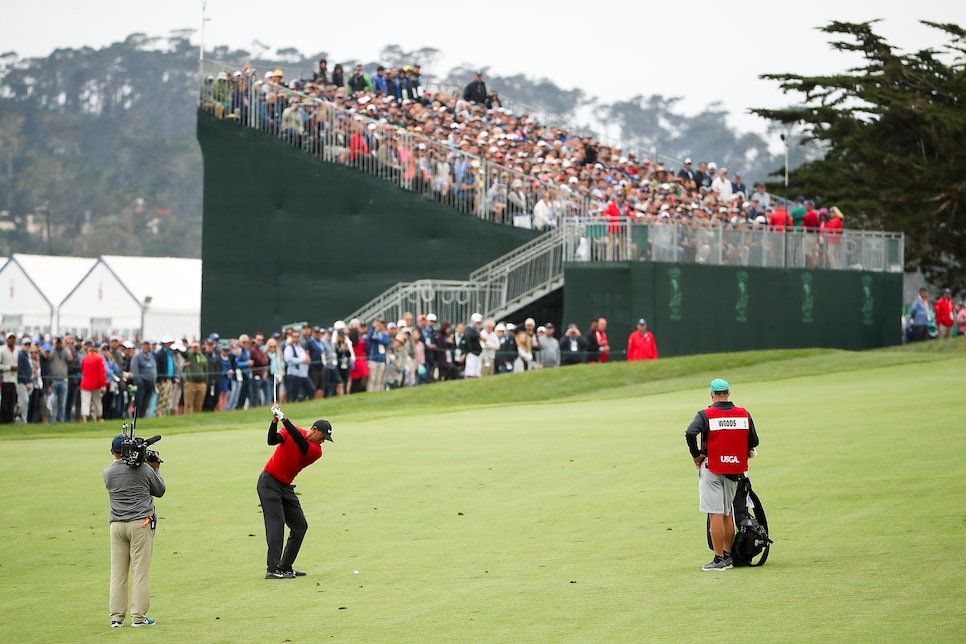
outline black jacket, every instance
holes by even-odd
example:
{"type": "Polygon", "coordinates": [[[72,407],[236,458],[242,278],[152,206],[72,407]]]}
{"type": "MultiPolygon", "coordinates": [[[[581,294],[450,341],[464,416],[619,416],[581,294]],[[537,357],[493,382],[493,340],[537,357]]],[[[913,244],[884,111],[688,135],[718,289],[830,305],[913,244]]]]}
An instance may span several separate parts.
{"type": "Polygon", "coordinates": [[[485,82],[474,80],[469,83],[465,88],[463,94],[464,100],[470,101],[479,104],[485,104],[488,97],[487,88],[485,82]]]}
{"type": "Polygon", "coordinates": [[[573,338],[565,336],[559,340],[561,359],[561,366],[584,363],[585,359],[585,353],[587,348],[586,339],[582,336],[577,336],[573,338]],[[571,340],[575,340],[572,344],[571,340]]]}

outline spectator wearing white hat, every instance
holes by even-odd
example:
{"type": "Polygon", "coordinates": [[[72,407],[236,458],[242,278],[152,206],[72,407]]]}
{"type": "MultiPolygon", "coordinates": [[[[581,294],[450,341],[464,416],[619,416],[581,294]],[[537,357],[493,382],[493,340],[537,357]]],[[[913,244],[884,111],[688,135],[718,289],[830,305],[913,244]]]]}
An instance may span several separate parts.
{"type": "Polygon", "coordinates": [[[487,319],[484,323],[483,328],[480,333],[482,349],[481,358],[482,363],[481,368],[481,377],[485,377],[493,375],[496,370],[496,353],[500,346],[501,340],[500,336],[496,331],[495,321],[492,319],[487,319]]]}
{"type": "Polygon", "coordinates": [[[537,338],[540,362],[543,368],[552,368],[559,367],[561,359],[560,354],[560,347],[557,339],[553,337],[554,329],[553,323],[549,322],[537,328],[537,338]]]}
{"type": "Polygon", "coordinates": [[[696,171],[692,169],[692,160],[690,157],[685,159],[682,167],[676,176],[681,180],[682,184],[686,190],[694,190],[696,186],[696,171]]]}
{"type": "Polygon", "coordinates": [[[472,314],[469,323],[465,328],[463,334],[463,339],[465,343],[466,350],[464,374],[464,378],[479,378],[482,374],[482,364],[481,355],[483,350],[480,331],[483,318],[481,314],[477,312],[472,314]]]}
{"type": "Polygon", "coordinates": [[[732,184],[729,177],[727,168],[721,168],[719,175],[712,182],[711,187],[712,191],[717,191],[719,200],[722,202],[726,202],[731,199],[733,192],[732,184]]]}

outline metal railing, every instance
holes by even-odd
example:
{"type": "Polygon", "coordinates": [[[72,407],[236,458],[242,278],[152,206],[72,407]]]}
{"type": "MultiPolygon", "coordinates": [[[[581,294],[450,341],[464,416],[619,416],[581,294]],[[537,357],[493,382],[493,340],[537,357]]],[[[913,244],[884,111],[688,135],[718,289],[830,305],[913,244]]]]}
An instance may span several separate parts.
{"type": "Polygon", "coordinates": [[[495,301],[499,298],[491,292],[497,285],[471,281],[441,280],[431,280],[427,279],[406,283],[398,283],[379,296],[348,316],[347,321],[356,318],[367,321],[382,317],[388,322],[402,319],[405,312],[425,313],[432,312],[436,314],[440,321],[466,322],[473,312],[487,310],[487,302],[495,301]]]}
{"type": "Polygon", "coordinates": [[[473,272],[468,281],[421,280],[410,283],[399,283],[349,316],[367,320],[382,316],[387,320],[400,319],[405,312],[420,314],[435,313],[441,320],[466,321],[475,311],[494,319],[507,316],[562,286],[565,264],[569,262],[603,262],[648,261],[730,266],[902,272],[904,264],[903,234],[846,230],[838,234],[798,230],[788,231],[756,225],[736,227],[709,223],[674,223],[671,219],[652,222],[616,222],[601,218],[567,218],[554,229],[473,272]]]}

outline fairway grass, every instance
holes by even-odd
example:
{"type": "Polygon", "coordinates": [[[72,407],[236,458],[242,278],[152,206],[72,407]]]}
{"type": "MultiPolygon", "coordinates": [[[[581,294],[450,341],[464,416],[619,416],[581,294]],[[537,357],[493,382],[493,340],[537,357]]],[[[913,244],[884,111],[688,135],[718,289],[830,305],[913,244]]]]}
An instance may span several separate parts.
{"type": "Polygon", "coordinates": [[[160,519],[155,545],[150,629],[108,629],[108,503],[100,473],[110,462],[109,439],[120,427],[54,427],[56,433],[24,440],[24,427],[2,429],[0,450],[0,642],[80,642],[148,638],[153,642],[721,642],[963,642],[966,589],[966,498],[961,465],[966,444],[957,402],[963,400],[964,343],[944,347],[855,353],[819,350],[698,356],[640,364],[597,365],[286,406],[295,423],[306,426],[321,415],[333,421],[335,444],[325,443],[325,456],[295,480],[310,527],[296,566],[310,574],[296,580],[264,580],[265,541],[254,483],[272,449],[266,445],[267,410],[139,422],[139,435],[158,434],[168,494],[157,502],[160,519]],[[750,409],[762,443],[749,472],[767,511],[775,546],[765,567],[710,573],[699,568],[710,559],[703,516],[697,511],[697,477],[682,435],[694,412],[708,404],[707,383],[715,375],[730,380],[735,402],[750,409]]]}

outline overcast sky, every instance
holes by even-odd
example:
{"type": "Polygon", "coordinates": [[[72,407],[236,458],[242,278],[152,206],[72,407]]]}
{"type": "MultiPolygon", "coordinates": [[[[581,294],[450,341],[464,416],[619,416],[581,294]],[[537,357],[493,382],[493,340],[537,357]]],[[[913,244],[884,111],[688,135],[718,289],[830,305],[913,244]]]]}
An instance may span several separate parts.
{"type": "MultiPolygon", "coordinates": [[[[532,78],[548,78],[564,88],[578,87],[606,102],[655,93],[682,97],[682,111],[691,114],[718,100],[735,116],[733,122],[742,129],[764,129],[761,120],[743,115],[749,107],[778,107],[789,103],[773,82],[758,80],[759,74],[789,72],[808,74],[840,72],[858,60],[832,51],[819,28],[832,20],[856,22],[881,18],[877,31],[895,46],[909,52],[941,43],[936,32],[917,23],[921,19],[966,25],[966,0],[918,0],[914,2],[877,2],[841,0],[811,0],[793,3],[770,3],[747,0],[691,0],[686,3],[606,0],[590,3],[489,0],[485,2],[414,3],[380,0],[352,3],[293,0],[270,2],[246,0],[207,0],[206,46],[223,44],[250,50],[256,40],[276,50],[292,46],[304,53],[329,52],[330,63],[351,59],[375,61],[383,45],[397,44],[407,51],[432,46],[443,53],[433,71],[442,73],[460,64],[488,68],[497,75],[524,74],[532,78]]],[[[58,48],[106,45],[138,32],[166,37],[174,29],[201,29],[202,0],[133,1],[129,0],[32,0],[6,3],[0,25],[0,52],[15,51],[22,56],[45,56],[58,48]]],[[[191,41],[200,42],[197,31],[191,41]]]]}

